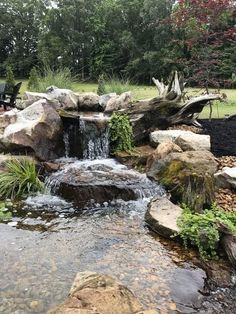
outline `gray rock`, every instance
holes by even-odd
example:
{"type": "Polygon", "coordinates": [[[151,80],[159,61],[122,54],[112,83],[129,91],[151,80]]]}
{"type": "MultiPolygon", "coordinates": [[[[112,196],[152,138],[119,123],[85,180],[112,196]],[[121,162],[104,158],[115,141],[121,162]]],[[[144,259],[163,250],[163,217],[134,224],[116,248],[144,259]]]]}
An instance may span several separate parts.
{"type": "Polygon", "coordinates": [[[165,197],[159,198],[161,197],[155,197],[149,204],[147,211],[145,215],[145,220],[151,228],[152,230],[165,237],[169,238],[179,232],[179,229],[177,225],[177,219],[181,216],[183,209],[173,203],[165,197]]]}
{"type": "Polygon", "coordinates": [[[214,175],[218,186],[224,188],[232,188],[236,189],[236,167],[225,167],[220,171],[219,171],[214,175]]]}
{"type": "Polygon", "coordinates": [[[104,111],[105,109],[107,104],[110,99],[115,97],[118,95],[115,93],[108,93],[110,94],[106,94],[99,96],[99,104],[104,111]]]}
{"type": "Polygon", "coordinates": [[[96,93],[90,92],[85,93],[79,94],[78,103],[78,110],[81,111],[85,110],[86,111],[98,111],[100,110],[99,97],[96,93]]]}
{"type": "Polygon", "coordinates": [[[115,96],[111,98],[110,99],[107,103],[106,107],[105,108],[105,112],[113,112],[118,110],[125,109],[132,101],[132,96],[131,92],[126,92],[119,95],[115,96]]]}
{"type": "Polygon", "coordinates": [[[150,140],[152,144],[156,146],[164,142],[168,142],[170,141],[175,143],[184,151],[195,151],[210,150],[210,136],[208,135],[203,135],[194,133],[189,131],[177,130],[157,130],[159,131],[155,131],[150,134],[150,140]]]}

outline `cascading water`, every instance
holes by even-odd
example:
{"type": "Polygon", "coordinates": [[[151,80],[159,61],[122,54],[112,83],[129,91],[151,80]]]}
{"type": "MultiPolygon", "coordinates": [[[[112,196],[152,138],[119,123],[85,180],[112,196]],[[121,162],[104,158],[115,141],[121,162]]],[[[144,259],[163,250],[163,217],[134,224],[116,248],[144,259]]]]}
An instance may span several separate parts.
{"type": "Polygon", "coordinates": [[[78,117],[66,119],[64,121],[64,133],[63,137],[64,145],[64,154],[66,158],[71,157],[76,157],[79,159],[88,159],[90,160],[107,158],[109,155],[109,137],[108,118],[101,113],[100,114],[82,115],[78,117]]]}
{"type": "Polygon", "coordinates": [[[83,159],[87,159],[91,160],[107,158],[109,155],[109,131],[107,123],[105,122],[97,124],[96,123],[92,123],[89,121],[84,120],[80,120],[80,130],[82,135],[83,133],[83,159]]]}

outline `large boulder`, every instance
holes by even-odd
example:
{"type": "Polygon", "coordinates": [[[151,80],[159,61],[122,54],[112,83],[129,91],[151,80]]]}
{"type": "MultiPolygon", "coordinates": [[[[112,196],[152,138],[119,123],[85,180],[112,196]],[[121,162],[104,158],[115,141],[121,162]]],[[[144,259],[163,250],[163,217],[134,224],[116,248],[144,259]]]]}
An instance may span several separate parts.
{"type": "Polygon", "coordinates": [[[193,151],[210,150],[210,136],[208,135],[203,135],[194,133],[190,131],[178,130],[157,130],[159,131],[155,131],[150,134],[150,140],[152,144],[156,146],[160,144],[161,143],[170,141],[175,143],[184,151],[193,151]]]}
{"type": "Polygon", "coordinates": [[[22,111],[16,113],[16,117],[14,119],[14,123],[8,125],[4,130],[0,138],[0,152],[22,152],[33,153],[38,159],[45,160],[57,157],[57,153],[58,144],[61,138],[62,132],[62,122],[60,117],[56,111],[48,104],[46,100],[39,100],[39,101],[28,107],[22,111]]]}
{"type": "Polygon", "coordinates": [[[224,188],[231,188],[236,189],[236,167],[225,167],[220,171],[219,171],[214,175],[216,179],[217,183],[218,186],[224,188]]]}
{"type": "Polygon", "coordinates": [[[106,159],[102,160],[80,161],[67,165],[59,172],[53,173],[49,179],[52,184],[52,189],[61,196],[66,199],[74,202],[76,206],[82,208],[94,206],[94,203],[102,203],[119,199],[125,200],[126,201],[139,199],[141,195],[148,196],[154,191],[161,193],[160,186],[145,177],[147,176],[136,171],[127,169],[128,168],[114,161],[115,160],[106,159]]]}
{"type": "Polygon", "coordinates": [[[178,206],[174,204],[168,199],[165,197],[156,197],[151,200],[148,206],[147,211],[145,215],[145,220],[151,228],[152,230],[165,237],[169,238],[179,232],[179,229],[177,225],[177,219],[181,216],[183,209],[178,206]]]}
{"type": "Polygon", "coordinates": [[[147,174],[151,179],[157,180],[167,188],[171,193],[173,203],[181,202],[179,203],[185,203],[194,210],[199,212],[204,208],[209,207],[215,200],[215,185],[214,176],[213,176],[217,169],[217,163],[214,156],[209,151],[189,151],[191,152],[175,153],[170,153],[163,159],[156,159],[153,163],[147,174]]]}
{"type": "Polygon", "coordinates": [[[116,96],[110,98],[107,103],[104,111],[108,113],[108,112],[110,113],[119,110],[127,108],[127,107],[132,101],[132,96],[131,92],[125,92],[120,95],[116,95],[116,96]]]}
{"type": "MultiPolygon", "coordinates": [[[[120,283],[116,281],[111,277],[107,275],[103,275],[92,272],[85,272],[81,273],[78,273],[71,288],[68,299],[60,306],[57,309],[49,311],[48,314],[140,314],[145,313],[141,304],[131,291],[120,283]]],[[[155,314],[155,311],[151,312],[155,314]]]]}

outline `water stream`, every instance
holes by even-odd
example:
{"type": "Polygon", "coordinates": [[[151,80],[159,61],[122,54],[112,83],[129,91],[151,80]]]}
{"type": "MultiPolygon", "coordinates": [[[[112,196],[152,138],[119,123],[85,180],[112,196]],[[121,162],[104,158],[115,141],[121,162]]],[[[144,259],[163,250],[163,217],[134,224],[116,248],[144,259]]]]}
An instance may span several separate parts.
{"type": "MultiPolygon", "coordinates": [[[[159,313],[190,313],[213,314],[234,313],[234,304],[236,297],[234,288],[221,287],[215,288],[206,295],[204,289],[206,274],[201,267],[201,262],[195,251],[183,249],[179,244],[159,238],[148,229],[144,221],[144,216],[148,202],[154,194],[163,192],[159,185],[148,180],[145,176],[127,168],[111,159],[100,159],[108,154],[107,134],[98,140],[93,139],[94,147],[88,145],[84,151],[91,160],[81,160],[64,158],[58,162],[65,163],[61,170],[51,175],[47,182],[53,194],[40,194],[29,197],[20,203],[13,206],[11,210],[13,215],[12,222],[0,224],[1,241],[0,246],[0,313],[11,314],[46,313],[48,309],[52,308],[63,302],[66,297],[77,272],[89,270],[109,274],[129,287],[146,307],[157,309],[159,313]],[[86,180],[96,182],[91,175],[95,176],[98,187],[103,181],[110,182],[120,180],[120,186],[127,185],[134,193],[135,199],[125,201],[119,198],[115,198],[109,201],[97,202],[91,194],[92,201],[82,208],[76,205],[73,200],[69,201],[55,195],[58,191],[58,185],[63,178],[69,182],[81,182],[78,177],[84,177],[83,185],[86,180]]],[[[226,263],[219,263],[218,268],[222,270],[227,268],[226,263]]],[[[70,148],[67,144],[67,155],[70,156],[70,148]]]]}

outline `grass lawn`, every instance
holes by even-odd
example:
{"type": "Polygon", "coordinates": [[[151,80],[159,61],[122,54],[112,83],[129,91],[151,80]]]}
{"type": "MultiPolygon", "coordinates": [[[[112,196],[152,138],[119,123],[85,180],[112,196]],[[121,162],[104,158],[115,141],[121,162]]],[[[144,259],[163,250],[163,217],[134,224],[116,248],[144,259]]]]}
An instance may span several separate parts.
{"type": "MultiPolygon", "coordinates": [[[[222,89],[221,92],[226,94],[228,98],[228,101],[223,103],[216,102],[213,106],[212,118],[221,118],[228,114],[231,115],[236,113],[236,89],[222,89]]],[[[133,98],[136,100],[151,98],[158,96],[158,92],[155,86],[131,85],[131,90],[133,94],[133,98]]],[[[81,83],[75,82],[72,89],[76,92],[97,92],[97,83],[81,83]]],[[[209,106],[206,106],[200,115],[200,118],[208,118],[210,110],[209,111],[209,106]]],[[[201,91],[196,88],[187,88],[189,95],[198,95],[201,91]]],[[[21,94],[22,96],[27,89],[27,80],[22,80],[21,94]]],[[[4,80],[0,78],[0,82],[4,82],[4,80]]]]}

